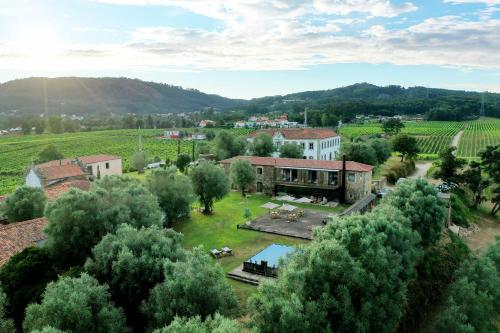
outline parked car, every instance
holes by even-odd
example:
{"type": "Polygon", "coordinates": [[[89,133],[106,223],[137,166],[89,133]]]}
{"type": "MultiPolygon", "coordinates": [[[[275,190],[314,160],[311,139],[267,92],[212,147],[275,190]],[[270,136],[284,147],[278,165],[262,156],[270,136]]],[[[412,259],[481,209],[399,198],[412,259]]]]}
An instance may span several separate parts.
{"type": "Polygon", "coordinates": [[[379,190],[376,193],[376,194],[378,198],[382,198],[386,196],[390,191],[390,190],[386,188],[383,188],[379,190]]]}

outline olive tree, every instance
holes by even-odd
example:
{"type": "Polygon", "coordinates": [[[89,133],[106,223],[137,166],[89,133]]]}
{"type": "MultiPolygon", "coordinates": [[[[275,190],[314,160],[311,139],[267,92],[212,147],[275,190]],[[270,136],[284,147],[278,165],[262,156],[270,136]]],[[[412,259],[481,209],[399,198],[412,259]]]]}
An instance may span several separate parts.
{"type": "Polygon", "coordinates": [[[290,257],[280,273],[276,283],[264,283],[250,300],[252,318],[262,332],[393,332],[403,314],[406,300],[407,285],[413,274],[413,266],[420,255],[417,246],[419,239],[418,235],[410,229],[408,220],[397,210],[392,208],[387,212],[383,210],[363,215],[355,215],[336,220],[321,230],[315,232],[315,240],[290,257]]]}
{"type": "Polygon", "coordinates": [[[146,167],[147,163],[147,161],[145,153],[142,151],[137,151],[133,154],[132,159],[132,163],[134,167],[138,172],[139,173],[144,173],[144,168],[146,167]]]}
{"type": "Polygon", "coordinates": [[[434,244],[439,240],[443,228],[446,215],[443,201],[437,195],[437,191],[434,186],[430,184],[424,179],[418,179],[414,180],[406,180],[397,187],[386,197],[385,201],[389,204],[401,210],[406,217],[410,220],[412,228],[419,233],[424,247],[434,244]]]}
{"type": "Polygon", "coordinates": [[[139,309],[141,302],[146,298],[153,287],[164,280],[163,268],[166,261],[174,262],[184,259],[185,254],[181,245],[182,235],[170,229],[160,229],[155,226],[147,228],[136,229],[126,224],[122,224],[114,234],[107,234],[92,250],[92,255],[85,264],[85,269],[100,282],[109,285],[112,298],[116,303],[123,307],[130,323],[140,327],[143,322],[139,309]]]}
{"type": "Polygon", "coordinates": [[[191,161],[191,159],[189,155],[185,153],[180,153],[182,154],[179,154],[176,161],[176,165],[180,172],[181,171],[183,173],[185,172],[187,167],[191,161]]]}
{"type": "Polygon", "coordinates": [[[26,317],[23,324],[24,331],[29,332],[36,329],[41,330],[45,327],[48,326],[64,331],[76,333],[86,333],[90,332],[103,333],[109,332],[114,333],[129,332],[125,322],[125,317],[122,310],[114,306],[110,301],[110,296],[107,285],[99,285],[97,280],[84,273],[78,278],[61,277],[57,282],[50,283],[47,287],[40,304],[31,304],[26,311],[26,317]]]}
{"type": "Polygon", "coordinates": [[[230,169],[231,180],[233,184],[237,186],[241,191],[242,196],[245,196],[245,192],[248,187],[255,183],[255,171],[250,162],[246,160],[241,159],[232,163],[230,169]]]}
{"type": "Polygon", "coordinates": [[[252,143],[251,148],[252,155],[257,156],[263,156],[261,157],[271,156],[271,155],[275,150],[274,144],[272,139],[269,135],[263,134],[262,134],[254,138],[252,143]]]}
{"type": "Polygon", "coordinates": [[[120,224],[126,223],[138,228],[143,226],[147,227],[154,225],[163,226],[163,214],[154,195],[148,191],[136,180],[114,176],[102,178],[103,179],[95,183],[91,191],[85,192],[74,188],[62,195],[55,201],[48,204],[45,213],[48,220],[48,224],[45,231],[48,237],[46,242],[46,246],[51,256],[63,266],[79,265],[84,263],[86,258],[90,254],[91,248],[99,242],[103,236],[110,232],[114,232],[120,224]]]}
{"type": "Polygon", "coordinates": [[[217,134],[215,141],[215,153],[218,160],[226,159],[232,157],[240,155],[244,155],[246,151],[246,143],[244,139],[235,137],[232,133],[226,131],[222,131],[217,134]]]}
{"type": "Polygon", "coordinates": [[[229,180],[221,167],[207,161],[203,161],[191,170],[190,176],[195,194],[197,195],[201,204],[204,205],[204,213],[207,214],[211,213],[213,209],[213,205],[214,201],[222,199],[226,195],[228,194],[230,189],[229,180]]]}
{"type": "Polygon", "coordinates": [[[181,317],[177,317],[167,326],[161,329],[155,330],[154,333],[239,333],[243,331],[243,327],[238,321],[227,318],[217,313],[213,316],[208,316],[203,322],[200,316],[190,317],[192,318],[181,317]]]}
{"type": "Polygon", "coordinates": [[[280,156],[282,158],[302,158],[303,156],[303,150],[299,144],[291,143],[286,143],[281,146],[279,150],[280,156]]]}
{"type": "Polygon", "coordinates": [[[64,158],[64,155],[58,151],[56,147],[53,145],[49,145],[43,149],[39,154],[37,160],[38,163],[43,163],[54,160],[59,160],[64,158]]]}
{"type": "Polygon", "coordinates": [[[22,186],[17,188],[13,194],[8,196],[2,206],[3,213],[7,218],[10,223],[29,220],[43,216],[44,208],[45,210],[46,198],[42,188],[37,188],[25,186],[22,186]]]}
{"type": "Polygon", "coordinates": [[[185,317],[198,315],[203,319],[218,312],[222,314],[227,313],[236,306],[236,299],[221,267],[217,264],[199,247],[188,253],[185,261],[167,262],[165,266],[165,281],[155,286],[152,290],[142,309],[144,314],[149,318],[151,329],[159,328],[169,324],[177,316],[185,317]]]}
{"type": "Polygon", "coordinates": [[[175,222],[188,218],[190,211],[190,207],[195,199],[193,191],[193,187],[189,178],[184,175],[178,174],[176,167],[171,167],[164,170],[154,170],[146,179],[146,186],[158,199],[159,204],[165,215],[165,222],[166,226],[172,226],[175,222]]]}

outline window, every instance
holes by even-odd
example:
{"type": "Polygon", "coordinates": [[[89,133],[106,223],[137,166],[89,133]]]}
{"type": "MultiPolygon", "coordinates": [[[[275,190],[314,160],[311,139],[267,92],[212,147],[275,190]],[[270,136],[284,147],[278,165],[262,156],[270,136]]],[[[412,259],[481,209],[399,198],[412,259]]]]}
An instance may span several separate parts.
{"type": "Polygon", "coordinates": [[[89,174],[93,174],[93,170],[92,165],[88,165],[90,166],[87,166],[87,170],[89,174]]]}
{"type": "Polygon", "coordinates": [[[314,150],[314,143],[309,143],[309,150],[314,150]]]}
{"type": "Polygon", "coordinates": [[[317,182],[317,171],[315,170],[309,170],[308,173],[308,182],[311,184],[316,184],[317,182]]]}
{"type": "Polygon", "coordinates": [[[263,168],[261,167],[257,167],[257,173],[258,175],[262,175],[263,171],[263,168]]]}
{"type": "Polygon", "coordinates": [[[312,160],[313,158],[313,156],[309,156],[309,159],[312,160]]]}
{"type": "Polygon", "coordinates": [[[328,173],[328,185],[335,186],[339,185],[338,184],[338,171],[331,171],[329,172],[328,173]]]}
{"type": "Polygon", "coordinates": [[[303,142],[301,142],[300,145],[302,149],[305,149],[305,143],[303,142]]]}
{"type": "Polygon", "coordinates": [[[329,156],[329,160],[332,160],[332,154],[330,151],[329,156]]]}
{"type": "Polygon", "coordinates": [[[355,173],[348,173],[348,181],[353,182],[355,181],[355,173]]]}
{"type": "Polygon", "coordinates": [[[105,168],[108,169],[110,168],[109,162],[108,161],[105,165],[105,168]]]}

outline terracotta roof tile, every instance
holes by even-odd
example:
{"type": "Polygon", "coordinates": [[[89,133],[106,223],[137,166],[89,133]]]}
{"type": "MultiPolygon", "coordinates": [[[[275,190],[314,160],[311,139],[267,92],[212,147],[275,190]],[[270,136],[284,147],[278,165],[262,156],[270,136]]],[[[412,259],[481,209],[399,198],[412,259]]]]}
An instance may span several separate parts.
{"type": "Polygon", "coordinates": [[[300,128],[286,129],[278,128],[273,129],[265,129],[254,132],[248,136],[253,138],[258,136],[262,134],[266,134],[272,137],[277,133],[281,133],[286,139],[324,139],[339,136],[335,131],[328,129],[322,129],[300,128]]]}
{"type": "Polygon", "coordinates": [[[44,218],[38,218],[36,219],[4,225],[0,225],[0,266],[4,264],[11,256],[23,250],[28,247],[35,245],[38,241],[45,240],[47,237],[43,231],[43,230],[48,221],[44,218]]]}
{"type": "MultiPolygon", "coordinates": [[[[342,161],[318,160],[284,158],[262,157],[250,156],[239,156],[224,160],[219,163],[230,164],[235,161],[241,159],[248,160],[253,165],[284,167],[306,168],[313,169],[338,170],[342,170],[342,161]]],[[[373,169],[373,166],[353,161],[346,161],[346,168],[348,171],[369,172],[373,169]]]]}
{"type": "Polygon", "coordinates": [[[84,191],[89,191],[91,183],[87,180],[73,180],[71,181],[67,181],[50,186],[45,189],[45,194],[48,200],[54,200],[64,193],[68,192],[72,188],[78,188],[84,191]]]}
{"type": "Polygon", "coordinates": [[[42,168],[54,166],[58,166],[72,164],[74,160],[69,158],[68,159],[54,160],[39,164],[35,165],[36,168],[42,168]]]}
{"type": "Polygon", "coordinates": [[[68,164],[69,165],[53,166],[45,167],[41,168],[37,168],[37,171],[41,173],[45,180],[54,180],[66,178],[71,177],[81,176],[85,176],[86,174],[78,165],[68,164]]]}
{"type": "Polygon", "coordinates": [[[89,164],[108,161],[120,159],[122,157],[118,156],[103,154],[98,154],[100,155],[83,156],[78,158],[79,160],[85,164],[89,164]]]}

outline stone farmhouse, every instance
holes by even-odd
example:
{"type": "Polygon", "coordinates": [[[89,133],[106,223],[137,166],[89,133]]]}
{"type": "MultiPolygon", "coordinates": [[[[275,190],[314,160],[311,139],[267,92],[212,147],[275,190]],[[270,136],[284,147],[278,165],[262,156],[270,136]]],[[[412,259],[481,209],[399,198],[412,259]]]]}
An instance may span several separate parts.
{"type": "Polygon", "coordinates": [[[322,160],[335,160],[340,155],[340,137],[335,131],[327,129],[295,128],[265,129],[254,132],[249,135],[248,140],[250,143],[255,138],[262,134],[270,136],[274,143],[276,150],[272,157],[279,157],[279,150],[281,146],[287,143],[292,143],[300,145],[303,150],[303,159],[322,160]]]}
{"type": "Polygon", "coordinates": [[[95,155],[79,157],[74,159],[68,159],[56,160],[32,166],[26,174],[25,183],[27,186],[43,188],[49,199],[54,199],[71,188],[76,187],[83,190],[88,190],[90,187],[90,180],[109,175],[122,175],[122,163],[121,158],[117,156],[100,154],[101,155],[95,155]]]}
{"type": "Polygon", "coordinates": [[[246,156],[237,156],[220,162],[226,173],[230,173],[230,165],[237,160],[248,160],[255,169],[256,180],[249,192],[264,193],[268,195],[275,195],[280,192],[288,193],[303,196],[309,196],[324,197],[330,199],[337,199],[341,202],[353,203],[370,194],[371,190],[373,166],[351,161],[338,161],[280,158],[246,156]]]}

